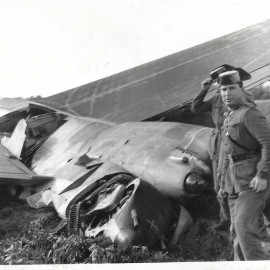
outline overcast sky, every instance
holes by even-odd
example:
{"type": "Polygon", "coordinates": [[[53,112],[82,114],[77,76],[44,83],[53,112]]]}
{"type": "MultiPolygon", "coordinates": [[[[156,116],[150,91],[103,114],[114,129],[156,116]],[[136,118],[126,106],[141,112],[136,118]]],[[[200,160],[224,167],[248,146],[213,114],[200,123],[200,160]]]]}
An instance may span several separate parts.
{"type": "Polygon", "coordinates": [[[270,19],[270,0],[228,0],[224,1],[210,0],[88,0],[0,0],[0,97],[15,97],[19,96],[28,97],[34,95],[48,96],[119,72],[182,50],[260,22],[270,19]]]}

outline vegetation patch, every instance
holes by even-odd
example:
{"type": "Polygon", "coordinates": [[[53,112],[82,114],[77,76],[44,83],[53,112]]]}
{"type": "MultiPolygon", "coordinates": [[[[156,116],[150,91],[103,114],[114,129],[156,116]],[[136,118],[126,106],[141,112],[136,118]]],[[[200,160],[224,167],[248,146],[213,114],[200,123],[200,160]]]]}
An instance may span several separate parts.
{"type": "MultiPolygon", "coordinates": [[[[182,239],[179,245],[173,249],[169,250],[150,250],[144,246],[132,246],[123,251],[119,249],[107,238],[101,235],[94,239],[88,238],[83,235],[73,236],[67,236],[64,226],[66,223],[59,218],[53,208],[32,209],[25,203],[6,198],[4,204],[0,204],[0,265],[11,264],[67,264],[116,263],[142,263],[167,262],[217,261],[233,260],[232,253],[232,244],[229,239],[229,231],[217,232],[213,231],[210,227],[218,222],[219,216],[218,205],[215,199],[215,193],[209,192],[199,197],[187,199],[184,204],[187,209],[192,215],[194,222],[182,239]]],[[[270,242],[262,223],[261,222],[262,234],[265,241],[270,242]]]]}

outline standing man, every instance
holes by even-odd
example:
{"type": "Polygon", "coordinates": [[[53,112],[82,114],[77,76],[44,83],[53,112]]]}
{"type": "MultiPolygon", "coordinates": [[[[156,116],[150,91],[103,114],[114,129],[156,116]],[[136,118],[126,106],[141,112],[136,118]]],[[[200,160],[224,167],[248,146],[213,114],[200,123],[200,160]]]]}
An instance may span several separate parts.
{"type": "Polygon", "coordinates": [[[241,79],[238,71],[234,70],[221,73],[218,80],[222,99],[228,108],[228,113],[224,123],[222,135],[223,148],[224,158],[221,181],[221,188],[218,194],[222,197],[225,193],[229,194],[229,204],[232,224],[231,227],[234,240],[234,260],[263,260],[267,259],[266,255],[263,249],[258,228],[258,220],[265,206],[267,195],[269,188],[270,164],[270,128],[265,118],[260,111],[255,108],[254,104],[248,103],[245,98],[241,79]]]}
{"type": "MultiPolygon", "coordinates": [[[[212,82],[217,80],[220,73],[230,70],[235,70],[236,68],[229,65],[225,64],[213,70],[210,74],[211,78],[207,79],[202,82],[202,89],[192,102],[191,107],[191,111],[197,114],[209,111],[211,112],[212,118],[215,125],[215,129],[213,131],[211,139],[212,165],[214,181],[215,190],[218,194],[220,187],[220,174],[217,168],[218,168],[219,155],[221,143],[221,129],[223,125],[225,116],[223,115],[226,111],[226,107],[222,100],[219,89],[214,96],[206,101],[204,100],[210,88],[211,88],[212,82]]],[[[230,213],[228,204],[227,195],[222,198],[217,197],[220,207],[220,220],[218,224],[213,227],[216,230],[224,230],[229,228],[230,222],[230,213]]],[[[237,68],[240,74],[242,81],[250,79],[251,75],[242,69],[241,68],[237,68]]],[[[245,98],[250,102],[255,104],[254,100],[252,95],[245,91],[245,98]]]]}

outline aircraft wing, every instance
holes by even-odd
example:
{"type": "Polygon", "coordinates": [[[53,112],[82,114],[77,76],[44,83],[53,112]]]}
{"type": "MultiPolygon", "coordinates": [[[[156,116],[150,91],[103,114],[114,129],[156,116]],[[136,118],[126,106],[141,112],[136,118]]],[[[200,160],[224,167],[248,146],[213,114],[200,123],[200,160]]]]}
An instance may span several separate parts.
{"type": "Polygon", "coordinates": [[[266,69],[257,69],[268,64],[270,57],[270,48],[269,44],[270,34],[270,19],[264,22],[202,44],[128,70],[72,89],[43,99],[41,102],[54,107],[62,107],[60,108],[78,115],[109,120],[116,122],[137,121],[144,120],[156,115],[167,111],[191,100],[200,89],[201,81],[207,77],[214,68],[226,63],[237,67],[241,67],[252,73],[254,80],[246,82],[248,84],[253,83],[269,74],[266,69]]]}
{"type": "Polygon", "coordinates": [[[29,186],[39,184],[45,181],[51,180],[54,177],[44,176],[40,176],[35,174],[29,169],[7,149],[3,146],[0,143],[0,185],[8,185],[25,186],[29,186]]]}

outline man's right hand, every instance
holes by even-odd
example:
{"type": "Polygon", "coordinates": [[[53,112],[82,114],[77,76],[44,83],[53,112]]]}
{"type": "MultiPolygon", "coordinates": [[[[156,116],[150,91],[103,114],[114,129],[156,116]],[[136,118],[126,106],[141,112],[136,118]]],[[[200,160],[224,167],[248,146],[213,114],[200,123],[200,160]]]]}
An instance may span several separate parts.
{"type": "Polygon", "coordinates": [[[208,91],[209,90],[211,86],[213,81],[211,80],[213,79],[208,78],[206,79],[201,83],[202,89],[204,91],[208,91]]]}
{"type": "Polygon", "coordinates": [[[222,199],[224,199],[225,198],[227,194],[225,190],[224,189],[220,189],[218,192],[218,197],[222,199]]]}

